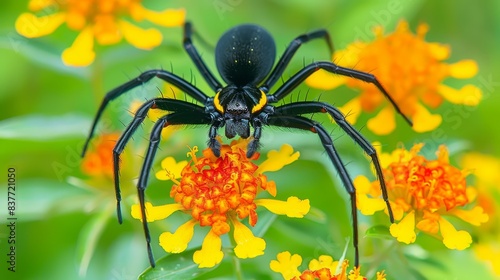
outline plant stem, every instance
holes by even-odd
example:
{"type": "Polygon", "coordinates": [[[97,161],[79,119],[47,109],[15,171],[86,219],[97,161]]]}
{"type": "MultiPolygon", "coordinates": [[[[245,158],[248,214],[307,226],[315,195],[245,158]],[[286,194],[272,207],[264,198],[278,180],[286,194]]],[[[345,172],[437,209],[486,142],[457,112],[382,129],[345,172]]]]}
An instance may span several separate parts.
{"type": "MultiPolygon", "coordinates": [[[[243,274],[241,267],[240,259],[233,253],[231,254],[235,272],[236,276],[236,279],[241,280],[243,280],[244,279],[243,274]]],[[[237,245],[233,237],[231,236],[229,237],[230,241],[233,248],[235,248],[237,245]]]]}

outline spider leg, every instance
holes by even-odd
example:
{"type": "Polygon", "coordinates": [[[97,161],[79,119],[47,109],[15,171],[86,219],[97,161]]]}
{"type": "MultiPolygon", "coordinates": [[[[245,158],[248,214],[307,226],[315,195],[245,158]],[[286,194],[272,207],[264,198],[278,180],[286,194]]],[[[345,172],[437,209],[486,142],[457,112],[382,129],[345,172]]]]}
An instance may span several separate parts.
{"type": "Polygon", "coordinates": [[[322,69],[332,73],[350,77],[370,83],[374,84],[384,95],[389,101],[400,115],[404,118],[407,123],[412,127],[412,121],[406,116],[402,112],[399,107],[374,75],[348,68],[345,68],[328,61],[320,61],[318,62],[314,62],[306,66],[288,80],[273,94],[268,96],[268,102],[273,103],[277,102],[289,94],[308,77],[315,72],[322,69]]]}
{"type": "Polygon", "coordinates": [[[147,248],[149,260],[152,267],[155,267],[155,263],[151,246],[151,240],[146,216],[145,201],[145,193],[152,164],[158,148],[161,138],[161,133],[164,128],[171,125],[207,124],[212,122],[210,115],[203,112],[191,111],[189,112],[183,111],[169,114],[162,117],[154,124],[150,137],[150,141],[144,161],[141,170],[137,186],[143,226],[144,231],[147,244],[147,248]]]}
{"type": "Polygon", "coordinates": [[[328,113],[335,121],[356,143],[360,145],[363,149],[371,158],[377,174],[382,192],[383,198],[387,206],[389,216],[391,223],[394,223],[394,219],[392,209],[388,199],[387,190],[379,159],[375,149],[371,143],[349,123],[346,121],[345,117],[340,110],[329,104],[321,102],[311,102],[306,101],[302,102],[297,102],[283,105],[275,108],[275,114],[278,116],[284,115],[288,116],[293,115],[298,115],[314,113],[328,113]]]}
{"type": "Polygon", "coordinates": [[[85,155],[87,148],[95,130],[98,122],[108,103],[118,97],[130,90],[138,86],[139,86],[155,77],[157,77],[177,87],[181,90],[201,103],[205,104],[210,98],[201,91],[199,89],[182,78],[170,72],[162,70],[150,70],[140,74],[139,76],[121,85],[107,93],[100,106],[93,121],[90,132],[84,144],[82,152],[82,157],[85,155]]]}
{"type": "Polygon", "coordinates": [[[222,86],[212,73],[208,68],[198,52],[192,42],[192,36],[193,30],[191,22],[186,22],[184,26],[184,37],[183,42],[184,48],[192,60],[203,77],[215,92],[219,92],[221,90],[222,86]]]}
{"type": "Polygon", "coordinates": [[[280,59],[271,73],[261,86],[260,89],[267,93],[268,91],[276,82],[281,76],[296,52],[301,45],[310,41],[310,40],[323,38],[326,42],[329,50],[329,54],[333,54],[333,45],[329,33],[325,29],[321,29],[312,32],[300,35],[293,40],[288,46],[284,52],[280,59]]]}
{"type": "Polygon", "coordinates": [[[133,119],[118,140],[113,150],[113,164],[114,182],[117,205],[117,215],[119,223],[122,224],[121,205],[120,207],[121,197],[119,182],[120,156],[133,134],[142,123],[146,117],[150,109],[159,109],[172,112],[177,111],[189,112],[191,111],[200,114],[204,112],[203,108],[197,105],[181,100],[162,98],[155,98],[146,102],[137,110],[133,119]]]}
{"type": "Polygon", "coordinates": [[[356,192],[352,181],[338,153],[335,148],[332,140],[330,136],[323,126],[309,119],[303,117],[297,116],[270,115],[267,124],[275,126],[300,129],[316,133],[319,137],[324,148],[327,153],[330,160],[339,174],[339,176],[343,184],[350,196],[353,232],[353,244],[355,251],[355,267],[359,266],[358,229],[358,223],[356,201],[356,192]]]}

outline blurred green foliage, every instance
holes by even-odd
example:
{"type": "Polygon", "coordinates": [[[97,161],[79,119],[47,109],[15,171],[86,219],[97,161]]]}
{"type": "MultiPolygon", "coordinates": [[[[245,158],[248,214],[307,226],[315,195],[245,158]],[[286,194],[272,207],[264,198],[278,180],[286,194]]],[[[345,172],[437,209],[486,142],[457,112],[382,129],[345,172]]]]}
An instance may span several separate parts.
{"type": "MultiPolygon", "coordinates": [[[[113,210],[94,207],[100,203],[93,192],[74,186],[68,178],[85,178],[81,171],[79,154],[91,120],[102,98],[107,91],[145,70],[156,68],[173,69],[174,73],[195,81],[197,86],[208,94],[212,94],[183,49],[181,28],[163,28],[164,41],[161,46],[151,51],[138,50],[125,43],[97,48],[97,58],[92,66],[85,68],[67,68],[60,61],[61,51],[70,44],[77,34],[61,27],[54,34],[38,39],[26,39],[16,34],[14,24],[16,17],[27,9],[27,1],[6,1],[0,11],[0,147],[1,169],[4,175],[8,167],[16,167],[18,180],[17,197],[17,262],[15,274],[6,270],[6,233],[4,225],[0,231],[0,279],[135,279],[148,265],[143,232],[139,222],[131,218],[126,209],[124,225],[118,225],[113,210]],[[89,262],[86,274],[79,274],[80,262],[87,258],[89,262]]],[[[460,86],[462,82],[475,84],[483,89],[484,98],[479,106],[472,108],[447,104],[438,109],[446,117],[437,132],[416,134],[399,119],[397,131],[387,136],[377,136],[362,127],[367,117],[362,115],[356,126],[369,140],[381,142],[389,151],[401,142],[408,147],[423,140],[430,155],[442,143],[448,144],[455,162],[466,151],[475,151],[500,157],[500,130],[495,128],[494,119],[500,105],[500,97],[496,94],[500,85],[500,68],[495,62],[500,60],[500,2],[493,0],[475,1],[402,1],[292,0],[252,1],[248,0],[160,1],[146,0],[145,6],[159,10],[168,7],[184,7],[199,36],[194,39],[203,57],[215,73],[213,50],[219,36],[227,29],[241,23],[256,23],[266,27],[275,38],[279,55],[298,34],[324,27],[331,33],[336,49],[340,49],[357,39],[372,39],[370,28],[375,24],[382,24],[387,31],[392,31],[400,19],[408,20],[413,31],[421,21],[430,25],[427,41],[450,44],[452,51],[449,63],[468,58],[478,61],[480,73],[471,80],[446,82],[452,86],[460,86]],[[454,117],[454,122],[447,121],[446,115],[454,117]]],[[[267,128],[264,133],[262,153],[278,148],[284,139],[302,154],[300,160],[269,176],[278,185],[278,197],[285,198],[292,195],[309,199],[316,214],[300,220],[278,217],[270,224],[264,234],[267,245],[265,256],[240,261],[246,279],[280,279],[280,275],[269,271],[269,261],[285,250],[303,255],[305,263],[321,254],[329,254],[338,259],[348,242],[348,257],[352,259],[353,249],[348,238],[351,234],[347,195],[315,136],[267,128]]],[[[384,238],[383,228],[373,228],[361,241],[362,265],[370,276],[377,270],[385,269],[389,279],[464,279],[492,277],[486,265],[476,259],[472,250],[449,251],[439,241],[421,236],[418,245],[406,246],[384,238]]],[[[122,130],[130,117],[127,111],[132,100],[156,97],[163,88],[161,82],[153,81],[112,104],[105,117],[109,123],[108,130],[122,130]]],[[[169,154],[184,160],[187,145],[205,147],[207,128],[199,127],[177,131],[171,139],[164,142],[154,168],[159,168],[159,159],[169,154]]],[[[370,174],[369,164],[359,147],[334,125],[327,124],[353,177],[358,174],[370,174]]],[[[301,48],[283,75],[283,80],[292,75],[306,63],[330,58],[324,43],[314,41],[301,48]]],[[[219,267],[202,275],[199,279],[234,279],[234,266],[227,256],[219,267]]],[[[162,182],[152,179],[147,193],[150,200],[159,204],[170,201],[162,182]]],[[[355,95],[351,89],[343,87],[333,92],[324,92],[321,99],[335,104],[343,104],[355,95]]],[[[361,217],[361,230],[378,225],[390,225],[385,215],[372,218],[361,217]]],[[[292,97],[316,99],[323,92],[302,85],[292,97]]],[[[1,179],[0,224],[6,222],[6,177],[1,179]]],[[[161,232],[176,225],[162,221],[151,225],[154,244],[161,232]]],[[[133,140],[140,143],[147,143],[147,123],[133,140]]],[[[109,185],[109,190],[106,205],[114,205],[113,186],[109,185]]],[[[155,243],[154,250],[157,259],[167,254],[155,243]]],[[[202,235],[192,241],[192,246],[199,246],[202,235]]],[[[134,161],[142,162],[142,155],[137,154],[134,161]]],[[[326,124],[326,118],[316,117],[326,124]]]]}

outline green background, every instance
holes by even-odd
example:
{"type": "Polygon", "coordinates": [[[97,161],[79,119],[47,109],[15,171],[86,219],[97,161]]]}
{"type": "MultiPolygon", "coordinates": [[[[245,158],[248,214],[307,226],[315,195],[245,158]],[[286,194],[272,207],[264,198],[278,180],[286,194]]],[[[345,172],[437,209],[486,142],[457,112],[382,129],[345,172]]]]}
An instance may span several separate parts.
{"type": "MultiPolygon", "coordinates": [[[[16,273],[6,271],[7,233],[5,225],[0,230],[0,279],[135,279],[148,266],[143,233],[139,222],[131,218],[126,209],[124,225],[118,225],[114,215],[114,195],[112,185],[107,190],[94,192],[74,186],[68,178],[86,178],[79,169],[81,147],[101,99],[107,91],[148,69],[158,68],[173,69],[175,74],[196,80],[196,85],[209,95],[213,95],[182,48],[182,28],[160,28],[165,36],[162,45],[152,51],[137,50],[126,43],[105,47],[97,47],[97,59],[92,66],[84,68],[67,68],[60,62],[60,54],[77,35],[64,26],[49,36],[30,40],[21,37],[13,30],[16,17],[27,9],[27,1],[4,1],[0,14],[0,170],[4,177],[0,179],[0,224],[7,220],[6,194],[7,167],[15,167],[17,177],[16,273]],[[94,250],[85,277],[78,274],[81,260],[88,250],[94,250]]],[[[427,143],[423,151],[430,157],[441,143],[449,145],[454,164],[466,152],[475,151],[500,157],[500,131],[496,125],[500,98],[496,93],[500,84],[499,52],[500,30],[500,2],[492,0],[474,1],[399,1],[291,1],[212,0],[206,1],[145,1],[145,6],[156,10],[184,7],[197,32],[207,42],[202,44],[197,36],[194,40],[207,64],[216,73],[213,50],[219,36],[227,29],[242,23],[258,23],[274,35],[279,56],[290,41],[298,35],[319,28],[326,28],[331,34],[336,49],[342,49],[357,39],[372,39],[370,28],[375,24],[382,24],[387,32],[392,31],[400,19],[407,19],[413,32],[421,21],[430,25],[427,41],[450,44],[452,51],[449,63],[472,58],[479,63],[479,74],[468,80],[446,80],[446,84],[457,88],[469,82],[481,88],[485,96],[479,106],[472,108],[446,103],[437,110],[444,116],[442,125],[432,133],[414,133],[399,117],[397,131],[387,136],[377,136],[363,126],[370,115],[362,115],[356,126],[369,140],[382,142],[385,151],[390,151],[402,142],[407,148],[420,141],[427,143]]],[[[300,160],[269,176],[278,185],[278,199],[293,195],[310,200],[315,212],[302,220],[263,214],[259,217],[270,222],[261,228],[267,243],[265,256],[240,261],[245,279],[281,279],[280,274],[270,272],[269,263],[280,252],[285,250],[303,255],[304,265],[321,254],[329,254],[338,259],[348,244],[347,257],[352,259],[353,249],[348,238],[351,234],[348,198],[316,136],[270,128],[264,130],[262,154],[280,147],[284,139],[301,153],[300,160]]],[[[486,265],[476,259],[472,250],[452,251],[445,249],[440,241],[419,234],[416,245],[406,246],[376,236],[385,234],[376,230],[361,240],[362,272],[371,277],[375,271],[385,269],[389,279],[451,279],[492,278],[486,265]]],[[[328,127],[353,178],[359,174],[370,174],[369,163],[362,151],[344,132],[321,116],[314,116],[328,127]]],[[[205,147],[207,127],[178,130],[170,140],[165,140],[153,168],[159,169],[159,159],[169,155],[184,159],[187,145],[205,147]]],[[[133,96],[140,100],[157,96],[163,88],[161,82],[153,81],[116,102],[105,116],[113,129],[122,130],[130,117],[127,111],[133,96]]],[[[330,58],[324,43],[318,40],[302,46],[283,75],[284,80],[311,60],[326,60],[330,58]]],[[[316,99],[320,94],[323,101],[341,105],[358,93],[345,87],[332,91],[309,89],[303,84],[293,93],[293,99],[316,99]]],[[[199,279],[232,279],[236,277],[232,258],[227,255],[219,267],[202,275],[199,279]]],[[[157,204],[171,202],[160,181],[151,179],[147,198],[157,204]]],[[[170,221],[151,224],[153,242],[162,231],[177,227],[182,215],[170,221]]],[[[383,216],[360,217],[362,231],[376,224],[388,226],[387,218],[383,216]]],[[[150,124],[146,123],[129,146],[146,145],[150,124]]],[[[167,254],[155,243],[154,251],[157,259],[167,254]]],[[[192,249],[200,244],[203,235],[197,234],[191,245],[192,249]]],[[[177,262],[191,265],[190,254],[177,262]]],[[[132,160],[140,164],[143,155],[137,154],[132,160]]]]}

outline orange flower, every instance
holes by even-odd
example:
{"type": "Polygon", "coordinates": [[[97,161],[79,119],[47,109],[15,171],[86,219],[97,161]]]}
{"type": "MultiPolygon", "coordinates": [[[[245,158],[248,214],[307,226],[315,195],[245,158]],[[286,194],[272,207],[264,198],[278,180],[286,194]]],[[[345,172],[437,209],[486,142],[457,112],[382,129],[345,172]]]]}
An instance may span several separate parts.
{"type": "MultiPolygon", "coordinates": [[[[311,260],[307,269],[301,272],[298,268],[302,262],[302,257],[297,254],[291,255],[291,253],[287,251],[277,254],[277,260],[272,260],[269,267],[275,272],[281,273],[284,279],[287,280],[291,279],[294,280],[313,280],[317,279],[322,280],[366,280],[367,278],[362,275],[361,276],[360,267],[355,267],[347,273],[347,269],[349,265],[348,260],[338,261],[333,261],[332,257],[325,255],[323,255],[316,259],[311,260]]],[[[386,274],[383,272],[377,272],[375,280],[385,280],[386,274]]]]}
{"type": "Polygon", "coordinates": [[[159,30],[153,28],[143,29],[131,23],[126,17],[138,22],[146,20],[158,25],[170,27],[183,25],[185,18],[185,13],[183,9],[175,10],[169,9],[159,12],[148,10],[140,4],[141,0],[68,0],[64,1],[50,0],[29,0],[28,9],[34,13],[23,13],[17,18],[15,26],[18,33],[28,38],[38,38],[52,33],[65,22],[70,29],[80,32],[73,44],[62,53],[62,59],[65,64],[71,66],[88,66],[95,60],[94,39],[101,45],[117,44],[123,37],[132,45],[141,49],[150,49],[159,45],[162,40],[162,35],[159,30]]]}
{"type": "Polygon", "coordinates": [[[116,133],[111,133],[109,134],[104,134],[95,140],[95,148],[87,153],[85,157],[82,161],[81,166],[82,171],[88,175],[93,176],[113,177],[113,171],[112,152],[117,140],[120,136],[116,133]]]}
{"type": "MultiPolygon", "coordinates": [[[[478,104],[482,96],[481,90],[475,86],[469,84],[458,90],[443,84],[443,80],[449,77],[461,79],[471,78],[476,75],[478,68],[476,62],[472,60],[464,60],[451,64],[443,63],[450,56],[450,47],[442,44],[425,42],[424,38],[429,28],[424,24],[420,24],[417,30],[417,34],[411,34],[407,21],[401,21],[398,25],[395,32],[385,36],[381,27],[375,28],[374,33],[377,37],[372,43],[358,42],[353,43],[344,50],[336,52],[333,57],[333,61],[337,62],[343,66],[374,74],[398,105],[403,113],[412,119],[414,131],[421,132],[433,130],[443,121],[439,114],[431,114],[426,107],[437,108],[445,100],[455,104],[463,104],[469,106],[474,106],[478,104]]],[[[391,133],[395,128],[395,111],[379,90],[371,84],[347,77],[332,75],[324,71],[318,71],[305,81],[309,86],[322,89],[332,89],[342,84],[362,90],[360,96],[351,100],[341,108],[351,123],[355,123],[361,111],[372,112],[378,108],[382,107],[378,114],[367,122],[367,127],[376,134],[385,135],[391,133]]]]}
{"type": "MultiPolygon", "coordinates": [[[[174,199],[175,203],[161,206],[154,206],[149,203],[145,204],[148,222],[166,218],[175,212],[181,210],[190,215],[191,219],[177,229],[175,233],[165,232],[160,237],[160,244],[167,252],[174,253],[183,252],[193,237],[195,225],[206,226],[211,228],[204,240],[201,249],[195,252],[193,259],[200,267],[212,267],[221,262],[223,255],[221,248],[221,236],[233,230],[235,245],[234,251],[236,256],[240,258],[253,258],[263,254],[266,244],[262,238],[254,236],[250,229],[240,221],[248,218],[249,226],[254,226],[258,220],[256,207],[263,206],[273,213],[290,217],[302,217],[310,210],[309,201],[291,197],[286,201],[279,201],[272,199],[256,199],[257,195],[261,192],[266,191],[273,196],[277,195],[274,181],[268,181],[263,172],[278,170],[296,160],[300,154],[294,151],[290,145],[283,145],[280,151],[271,151],[268,155],[268,159],[258,166],[253,162],[260,156],[257,152],[250,160],[246,156],[246,149],[249,139],[234,141],[229,145],[222,145],[220,157],[215,157],[210,149],[204,149],[202,158],[196,157],[197,147],[193,148],[188,154],[191,158],[191,162],[183,161],[177,163],[173,158],[169,157],[162,161],[162,167],[166,169],[155,174],[159,180],[172,180],[174,184],[169,194],[174,199]],[[176,179],[181,177],[180,182],[176,179]]],[[[133,205],[132,210],[132,216],[141,220],[141,213],[139,205],[133,205]]]]}
{"type": "MultiPolygon", "coordinates": [[[[475,195],[475,188],[467,187],[465,179],[467,173],[449,164],[448,151],[444,145],[440,146],[437,152],[437,159],[430,160],[419,154],[423,144],[417,144],[409,151],[403,148],[397,149],[390,154],[381,154],[381,163],[391,206],[394,213],[394,217],[397,222],[391,225],[390,232],[399,241],[407,244],[412,243],[416,240],[416,229],[441,239],[447,248],[452,249],[462,250],[470,246],[472,239],[468,232],[456,229],[444,216],[455,216],[473,225],[477,226],[488,221],[488,216],[481,207],[470,205],[475,195]]],[[[358,201],[358,207],[363,214],[370,215],[377,211],[386,210],[386,205],[380,197],[380,185],[378,181],[370,182],[365,176],[358,176],[354,182],[357,191],[358,201]]]]}

